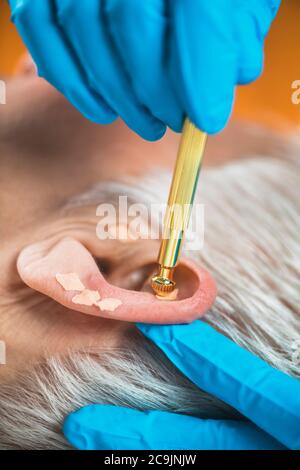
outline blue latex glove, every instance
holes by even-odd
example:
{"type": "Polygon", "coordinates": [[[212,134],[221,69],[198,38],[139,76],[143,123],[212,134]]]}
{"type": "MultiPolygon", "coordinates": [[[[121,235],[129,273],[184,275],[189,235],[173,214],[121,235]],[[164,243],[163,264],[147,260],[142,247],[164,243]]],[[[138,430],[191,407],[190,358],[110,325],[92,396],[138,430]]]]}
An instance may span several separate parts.
{"type": "Polygon", "coordinates": [[[84,0],[10,0],[13,21],[37,64],[39,73],[66,96],[88,119],[103,124],[111,123],[119,115],[130,128],[146,139],[155,140],[163,135],[167,125],[176,131],[181,130],[184,117],[188,116],[199,128],[210,133],[215,133],[224,127],[229,117],[233,102],[235,85],[254,81],[262,72],[264,39],[279,7],[280,0],[170,0],[84,0]]]}
{"type": "Polygon", "coordinates": [[[294,449],[300,449],[300,382],[273,368],[260,359],[240,347],[205,323],[198,321],[188,325],[163,326],[151,325],[138,325],[139,329],[160,348],[177,367],[191,380],[203,390],[231,405],[251,421],[205,420],[161,411],[139,411],[105,405],[94,405],[85,407],[69,416],[64,423],[64,432],[68,440],[78,449],[110,449],[114,450],[131,449],[167,449],[200,449],[279,449],[285,446],[294,449]]]}

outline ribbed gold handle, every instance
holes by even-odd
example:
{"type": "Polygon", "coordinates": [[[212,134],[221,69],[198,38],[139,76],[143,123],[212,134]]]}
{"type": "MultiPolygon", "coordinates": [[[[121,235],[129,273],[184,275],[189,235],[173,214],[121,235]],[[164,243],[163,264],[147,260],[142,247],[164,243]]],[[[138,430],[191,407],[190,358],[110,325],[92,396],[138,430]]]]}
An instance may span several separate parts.
{"type": "Polygon", "coordinates": [[[178,260],[185,230],[187,229],[193,204],[202,162],[207,138],[207,134],[197,129],[187,118],[184,127],[170,190],[167,209],[164,221],[164,227],[163,238],[159,254],[158,262],[162,266],[169,268],[174,268],[178,260]]]}
{"type": "Polygon", "coordinates": [[[195,195],[207,138],[207,134],[198,129],[187,119],[186,119],[180,144],[168,201],[168,205],[164,221],[164,230],[158,260],[160,267],[158,274],[152,278],[151,285],[155,293],[160,296],[166,296],[174,290],[176,283],[173,277],[174,271],[179,257],[185,231],[188,226],[195,195]]]}

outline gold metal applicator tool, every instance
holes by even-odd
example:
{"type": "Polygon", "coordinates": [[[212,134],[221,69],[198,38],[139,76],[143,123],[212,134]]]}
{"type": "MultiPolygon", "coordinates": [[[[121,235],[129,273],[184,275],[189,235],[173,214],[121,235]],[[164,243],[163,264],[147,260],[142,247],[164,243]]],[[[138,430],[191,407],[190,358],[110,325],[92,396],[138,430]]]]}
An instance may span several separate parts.
{"type": "Polygon", "coordinates": [[[178,154],[170,190],[167,208],[164,220],[163,235],[158,258],[158,262],[160,266],[158,274],[152,278],[151,285],[156,295],[163,297],[167,295],[174,290],[176,283],[174,279],[174,270],[177,264],[184,235],[184,233],[188,226],[201,167],[207,138],[207,134],[198,129],[186,118],[184,126],[178,154]]]}

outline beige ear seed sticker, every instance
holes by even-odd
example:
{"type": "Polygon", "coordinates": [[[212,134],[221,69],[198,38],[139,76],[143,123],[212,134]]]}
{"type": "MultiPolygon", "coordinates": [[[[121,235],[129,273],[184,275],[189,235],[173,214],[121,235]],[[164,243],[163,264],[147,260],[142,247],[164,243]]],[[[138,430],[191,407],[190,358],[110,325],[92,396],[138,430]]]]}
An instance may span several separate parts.
{"type": "Polygon", "coordinates": [[[82,291],[86,288],[85,287],[80,280],[77,274],[75,273],[71,273],[63,274],[57,273],[55,277],[56,277],[57,282],[67,291],[82,291]]]}
{"type": "Polygon", "coordinates": [[[112,312],[118,308],[122,303],[119,299],[113,298],[106,298],[102,300],[100,295],[98,291],[94,290],[85,289],[85,287],[80,280],[77,274],[75,273],[62,274],[58,273],[55,277],[61,286],[67,291],[80,291],[80,293],[76,295],[72,298],[72,303],[80,305],[91,306],[95,305],[101,310],[111,311],[112,312]]]}
{"type": "Polygon", "coordinates": [[[74,297],[73,296],[72,302],[75,304],[84,305],[89,306],[98,305],[98,301],[100,300],[100,295],[98,291],[95,291],[86,289],[74,297]]]}
{"type": "Polygon", "coordinates": [[[123,302],[118,299],[114,298],[106,298],[97,303],[97,305],[102,312],[102,310],[111,311],[115,311],[122,303],[123,302]]]}

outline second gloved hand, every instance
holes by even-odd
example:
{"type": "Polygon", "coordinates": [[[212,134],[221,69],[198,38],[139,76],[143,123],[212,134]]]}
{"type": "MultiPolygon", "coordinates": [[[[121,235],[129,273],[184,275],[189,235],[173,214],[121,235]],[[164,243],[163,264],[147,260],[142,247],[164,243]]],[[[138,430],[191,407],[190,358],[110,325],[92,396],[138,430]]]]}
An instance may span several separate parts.
{"type": "Polygon", "coordinates": [[[91,405],[76,411],[67,417],[64,424],[64,434],[73,446],[80,449],[131,450],[143,449],[148,450],[247,450],[273,450],[286,448],[300,449],[300,381],[273,368],[200,320],[188,325],[151,325],[139,324],[138,328],[165,353],[171,362],[199,388],[223,401],[244,415],[245,419],[240,421],[230,420],[203,419],[156,410],[141,411],[108,405],[91,405]]]}
{"type": "Polygon", "coordinates": [[[146,139],[154,141],[163,135],[167,125],[177,132],[181,130],[184,117],[188,116],[200,129],[209,133],[217,132],[225,126],[231,111],[236,84],[251,82],[261,73],[263,61],[263,43],[281,0],[216,0],[212,2],[205,0],[84,0],[10,0],[13,19],[38,68],[39,73],[60,91],[88,118],[98,123],[105,124],[113,122],[119,115],[131,129],[146,139]]]}

